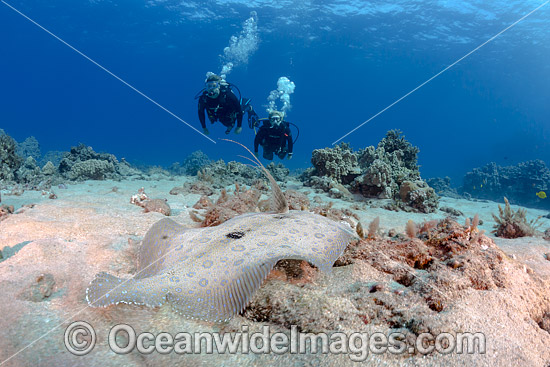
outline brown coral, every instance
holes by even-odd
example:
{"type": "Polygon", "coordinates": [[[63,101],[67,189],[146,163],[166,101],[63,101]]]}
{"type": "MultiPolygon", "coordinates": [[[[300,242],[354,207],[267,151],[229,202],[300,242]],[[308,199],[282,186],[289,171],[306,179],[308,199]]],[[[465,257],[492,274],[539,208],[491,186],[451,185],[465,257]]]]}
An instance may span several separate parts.
{"type": "Polygon", "coordinates": [[[307,196],[302,193],[295,190],[289,189],[284,192],[284,195],[288,203],[290,210],[303,210],[310,206],[310,202],[307,196]]]}
{"type": "MultiPolygon", "coordinates": [[[[224,188],[215,203],[213,203],[204,196],[194,205],[194,208],[200,208],[206,210],[204,214],[204,218],[201,223],[201,227],[216,226],[234,217],[245,213],[258,211],[258,204],[261,193],[255,189],[251,189],[241,192],[240,189],[236,189],[234,193],[230,196],[224,188]]],[[[196,220],[197,216],[195,212],[191,215],[192,219],[196,220]]]]}
{"type": "Polygon", "coordinates": [[[321,215],[331,219],[338,222],[345,222],[349,224],[352,229],[354,229],[356,225],[355,221],[350,218],[354,218],[357,221],[359,221],[359,216],[349,209],[346,208],[340,209],[333,208],[333,203],[329,202],[328,204],[315,207],[312,210],[313,213],[321,215]]]}
{"type": "Polygon", "coordinates": [[[519,208],[516,212],[512,211],[510,204],[506,197],[504,197],[505,206],[504,209],[498,204],[499,216],[492,214],[493,218],[496,223],[494,226],[495,230],[493,232],[496,236],[506,238],[515,238],[529,236],[533,236],[536,232],[537,221],[541,218],[539,217],[529,222],[526,218],[526,209],[519,208]]]}

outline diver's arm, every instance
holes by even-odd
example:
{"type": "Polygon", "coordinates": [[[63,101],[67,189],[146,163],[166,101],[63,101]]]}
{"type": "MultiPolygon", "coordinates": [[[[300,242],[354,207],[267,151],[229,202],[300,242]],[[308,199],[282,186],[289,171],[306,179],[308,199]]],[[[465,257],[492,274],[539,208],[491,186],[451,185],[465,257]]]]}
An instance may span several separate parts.
{"type": "Polygon", "coordinates": [[[255,137],[254,142],[254,153],[257,153],[258,151],[258,147],[260,142],[262,141],[265,129],[260,128],[258,132],[255,137]]]}
{"type": "Polygon", "coordinates": [[[243,114],[241,110],[239,113],[238,111],[236,118],[237,116],[237,127],[240,128],[242,126],[243,114]]]}
{"type": "Polygon", "coordinates": [[[293,140],[291,131],[289,127],[287,126],[285,130],[286,130],[285,132],[287,140],[288,149],[288,153],[292,153],[293,151],[293,140]]]}
{"type": "Polygon", "coordinates": [[[231,112],[233,112],[236,114],[237,126],[237,127],[241,127],[242,125],[242,121],[243,115],[239,101],[235,94],[231,92],[227,92],[227,101],[230,107],[231,112]]]}
{"type": "Polygon", "coordinates": [[[199,120],[203,129],[207,128],[206,127],[205,120],[205,112],[206,104],[204,100],[204,96],[202,96],[199,98],[198,107],[198,114],[199,120]]]}

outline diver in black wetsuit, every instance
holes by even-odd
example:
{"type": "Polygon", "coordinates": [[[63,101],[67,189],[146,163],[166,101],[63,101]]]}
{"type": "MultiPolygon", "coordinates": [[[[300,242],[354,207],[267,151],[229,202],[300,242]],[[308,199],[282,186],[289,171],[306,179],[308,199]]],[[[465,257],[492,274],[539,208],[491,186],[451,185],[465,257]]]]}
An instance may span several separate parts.
{"type": "Polygon", "coordinates": [[[211,124],[218,120],[227,128],[225,133],[229,134],[236,122],[237,126],[234,133],[239,134],[242,130],[243,111],[239,100],[232,91],[228,84],[219,76],[215,74],[211,74],[207,77],[205,90],[200,97],[198,103],[198,111],[199,119],[205,135],[209,135],[209,131],[206,126],[205,119],[205,109],[211,124]]]}
{"type": "Polygon", "coordinates": [[[293,143],[292,134],[288,122],[283,120],[284,114],[278,111],[271,111],[268,119],[261,119],[264,123],[259,129],[254,141],[254,153],[257,154],[259,145],[263,146],[263,159],[272,160],[275,153],[281,160],[286,157],[291,160],[293,153],[293,143]]]}

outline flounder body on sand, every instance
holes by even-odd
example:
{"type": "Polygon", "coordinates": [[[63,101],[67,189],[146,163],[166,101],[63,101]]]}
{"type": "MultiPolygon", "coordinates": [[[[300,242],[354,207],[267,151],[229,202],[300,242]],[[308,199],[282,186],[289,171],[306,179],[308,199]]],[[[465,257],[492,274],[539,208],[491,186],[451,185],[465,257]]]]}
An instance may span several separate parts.
{"type": "Polygon", "coordinates": [[[169,219],[163,219],[152,226],[143,239],[139,255],[138,271],[132,279],[121,279],[104,272],[97,274],[86,291],[86,297],[90,306],[97,307],[120,303],[130,303],[155,307],[170,301],[176,311],[189,318],[221,322],[226,321],[242,310],[278,261],[284,259],[298,259],[305,260],[316,266],[322,271],[329,272],[336,260],[356,236],[349,226],[309,212],[288,210],[288,203],[272,176],[257,159],[258,164],[271,182],[276,213],[253,213],[237,216],[215,227],[188,229],[169,219]]]}
{"type": "Polygon", "coordinates": [[[186,317],[212,321],[225,321],[242,310],[277,262],[282,259],[300,259],[308,261],[323,271],[329,272],[333,264],[355,236],[350,227],[315,214],[299,211],[292,211],[282,214],[257,213],[241,215],[215,227],[195,229],[186,229],[170,219],[164,219],[153,225],[144,238],[139,256],[138,274],[132,279],[120,279],[106,273],[98,274],[87,290],[87,301],[94,306],[105,306],[122,302],[158,306],[168,301],[178,311],[186,317]]]}

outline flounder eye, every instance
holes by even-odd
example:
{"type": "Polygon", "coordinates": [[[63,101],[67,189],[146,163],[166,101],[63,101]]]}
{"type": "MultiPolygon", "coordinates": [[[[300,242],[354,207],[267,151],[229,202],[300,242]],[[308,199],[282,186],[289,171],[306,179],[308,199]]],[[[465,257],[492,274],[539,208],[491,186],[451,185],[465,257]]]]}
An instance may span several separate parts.
{"type": "Polygon", "coordinates": [[[245,234],[246,233],[239,231],[235,231],[237,232],[233,232],[226,234],[226,237],[234,239],[238,239],[242,238],[245,234]]]}

